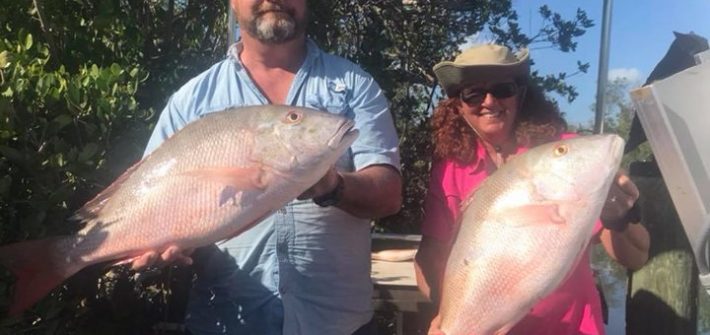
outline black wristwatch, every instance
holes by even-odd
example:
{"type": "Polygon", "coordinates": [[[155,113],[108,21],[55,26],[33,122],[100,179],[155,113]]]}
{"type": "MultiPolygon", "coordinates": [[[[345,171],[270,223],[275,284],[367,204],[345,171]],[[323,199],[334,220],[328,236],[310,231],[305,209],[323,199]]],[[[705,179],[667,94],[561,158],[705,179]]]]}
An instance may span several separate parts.
{"type": "Polygon", "coordinates": [[[344,181],[342,176],[338,173],[337,175],[338,179],[337,183],[334,189],[328,193],[312,199],[314,203],[315,203],[319,206],[324,207],[334,206],[338,204],[342,198],[343,193],[344,189],[344,181]]]}
{"type": "Polygon", "coordinates": [[[626,230],[629,224],[635,224],[640,223],[641,219],[641,211],[637,201],[627,212],[624,216],[615,220],[602,220],[602,223],[605,228],[619,232],[626,230]]]}

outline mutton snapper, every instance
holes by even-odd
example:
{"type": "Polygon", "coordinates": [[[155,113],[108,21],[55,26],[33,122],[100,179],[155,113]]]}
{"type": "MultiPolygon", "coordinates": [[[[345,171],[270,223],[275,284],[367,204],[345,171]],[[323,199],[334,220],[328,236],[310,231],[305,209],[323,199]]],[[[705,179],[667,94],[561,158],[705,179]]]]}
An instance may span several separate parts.
{"type": "Polygon", "coordinates": [[[444,274],[440,309],[441,329],[446,335],[469,335],[506,334],[540,300],[557,288],[576,265],[588,244],[622,157],[624,141],[616,135],[595,135],[570,139],[538,146],[512,159],[489,177],[468,197],[461,214],[459,231],[451,251],[444,274]]]}
{"type": "Polygon", "coordinates": [[[198,247],[236,236],[280,208],[316,183],[359,136],[352,121],[336,115],[305,108],[268,105],[238,108],[208,114],[180,130],[149,155],[128,170],[76,213],[75,218],[86,222],[85,227],[74,235],[22,242],[0,247],[0,263],[10,269],[17,278],[13,302],[9,309],[9,314],[17,314],[30,306],[66,279],[88,265],[106,261],[126,262],[151,250],[161,252],[173,244],[183,249],[198,247]]]}

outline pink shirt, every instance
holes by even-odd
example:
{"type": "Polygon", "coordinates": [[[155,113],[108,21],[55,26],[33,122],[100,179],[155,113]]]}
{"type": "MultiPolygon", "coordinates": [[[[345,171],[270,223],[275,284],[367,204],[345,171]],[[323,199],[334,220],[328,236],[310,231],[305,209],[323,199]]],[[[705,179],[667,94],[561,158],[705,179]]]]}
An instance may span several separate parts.
{"type": "MultiPolygon", "coordinates": [[[[577,334],[604,334],[604,330],[600,298],[595,285],[595,281],[588,261],[589,257],[589,248],[586,249],[582,259],[565,282],[548,296],[535,305],[529,314],[512,329],[509,334],[548,335],[577,334]]],[[[467,165],[462,165],[451,160],[438,161],[433,164],[428,194],[425,203],[425,216],[422,225],[422,234],[443,241],[450,241],[455,231],[455,225],[460,214],[460,205],[469,193],[476,189],[480,183],[497,168],[486,153],[482,145],[477,145],[477,161],[467,165]]],[[[598,220],[593,232],[595,236],[601,229],[601,224],[598,220]]],[[[575,137],[571,132],[561,135],[562,139],[575,137]]],[[[528,148],[518,147],[516,154],[524,152],[528,148]]]]}

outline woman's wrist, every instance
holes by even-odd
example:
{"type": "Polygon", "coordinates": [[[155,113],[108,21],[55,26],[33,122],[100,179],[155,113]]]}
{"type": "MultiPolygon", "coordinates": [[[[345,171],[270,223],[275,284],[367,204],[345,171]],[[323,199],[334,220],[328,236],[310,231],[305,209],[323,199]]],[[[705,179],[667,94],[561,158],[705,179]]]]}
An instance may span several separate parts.
{"type": "Polygon", "coordinates": [[[626,213],[626,214],[618,218],[614,219],[601,219],[603,226],[608,229],[614,231],[618,232],[622,232],[627,229],[629,224],[639,223],[641,219],[640,209],[637,201],[626,213]]]}

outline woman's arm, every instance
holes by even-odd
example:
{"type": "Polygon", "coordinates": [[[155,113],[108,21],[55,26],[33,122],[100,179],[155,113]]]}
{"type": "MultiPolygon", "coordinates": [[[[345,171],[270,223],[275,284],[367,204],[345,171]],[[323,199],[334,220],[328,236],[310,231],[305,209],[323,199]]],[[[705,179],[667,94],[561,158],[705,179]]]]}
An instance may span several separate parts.
{"type": "Polygon", "coordinates": [[[631,270],[638,270],[645,264],[648,259],[650,243],[650,239],[648,231],[640,224],[629,224],[625,230],[621,231],[617,231],[606,229],[602,230],[600,237],[601,242],[610,257],[622,265],[631,270]]]}
{"type": "Polygon", "coordinates": [[[426,235],[423,235],[414,261],[415,273],[418,288],[422,293],[434,303],[438,303],[438,299],[440,295],[441,283],[443,278],[443,274],[450,249],[449,244],[426,235]]]}
{"type": "Polygon", "coordinates": [[[627,215],[638,199],[639,192],[636,186],[625,173],[619,172],[611,188],[602,212],[601,218],[604,228],[600,235],[601,242],[610,257],[629,269],[637,270],[643,266],[648,259],[650,244],[650,237],[646,228],[637,222],[629,222],[635,220],[634,216],[627,215]]]}

